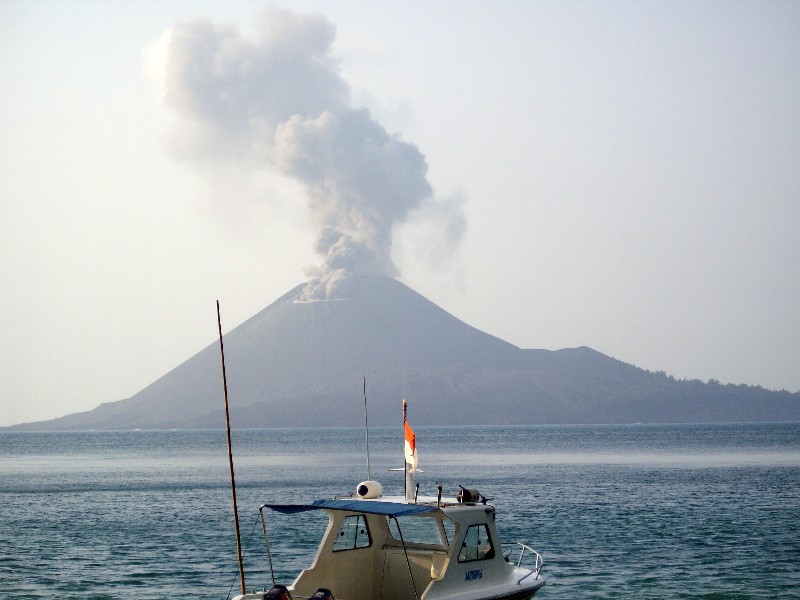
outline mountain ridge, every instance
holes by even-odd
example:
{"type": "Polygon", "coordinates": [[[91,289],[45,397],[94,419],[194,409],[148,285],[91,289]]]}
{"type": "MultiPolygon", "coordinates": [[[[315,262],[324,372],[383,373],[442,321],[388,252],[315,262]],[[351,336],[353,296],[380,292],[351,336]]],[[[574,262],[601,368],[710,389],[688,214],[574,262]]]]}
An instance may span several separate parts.
{"type": "MultiPolygon", "coordinates": [[[[362,376],[367,380],[371,422],[377,425],[394,423],[400,398],[409,398],[419,424],[602,423],[800,420],[800,393],[774,392],[751,386],[726,386],[678,380],[624,363],[585,346],[559,350],[523,349],[468,325],[398,281],[380,277],[355,278],[350,298],[342,300],[298,302],[305,284],[298,285],[224,336],[232,424],[241,427],[356,425],[363,419],[362,376]]],[[[224,428],[219,344],[216,340],[128,399],[100,404],[96,409],[36,423],[26,423],[4,429],[30,430],[224,428]]]]}

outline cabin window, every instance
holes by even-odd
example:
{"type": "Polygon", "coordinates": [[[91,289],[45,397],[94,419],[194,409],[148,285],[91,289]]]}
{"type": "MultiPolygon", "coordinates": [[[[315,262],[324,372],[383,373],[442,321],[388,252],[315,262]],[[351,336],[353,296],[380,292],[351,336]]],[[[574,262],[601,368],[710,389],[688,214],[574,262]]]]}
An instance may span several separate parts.
{"type": "Polygon", "coordinates": [[[424,517],[410,517],[406,518],[401,517],[397,518],[388,518],[388,524],[390,533],[393,539],[399,542],[402,534],[402,541],[405,543],[413,543],[437,546],[447,546],[447,540],[443,540],[436,519],[424,517]]]}
{"type": "Polygon", "coordinates": [[[456,527],[455,522],[449,519],[443,519],[442,524],[444,532],[445,541],[445,545],[448,546],[455,541],[456,527]]]}
{"type": "Polygon", "coordinates": [[[484,524],[470,525],[466,532],[459,555],[459,562],[465,562],[479,560],[490,559],[494,557],[494,550],[492,541],[489,534],[488,527],[484,524]]]}
{"type": "Polygon", "coordinates": [[[367,524],[365,515],[351,515],[345,516],[339,531],[333,545],[333,552],[364,548],[370,546],[371,542],[370,534],[367,524]]]}

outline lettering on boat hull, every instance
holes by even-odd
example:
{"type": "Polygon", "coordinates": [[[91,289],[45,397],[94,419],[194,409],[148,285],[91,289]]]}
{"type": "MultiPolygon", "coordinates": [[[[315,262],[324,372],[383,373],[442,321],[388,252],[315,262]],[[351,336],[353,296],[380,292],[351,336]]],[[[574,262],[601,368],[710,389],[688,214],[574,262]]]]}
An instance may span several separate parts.
{"type": "Polygon", "coordinates": [[[465,572],[465,581],[474,581],[482,579],[482,569],[474,569],[465,572]]]}

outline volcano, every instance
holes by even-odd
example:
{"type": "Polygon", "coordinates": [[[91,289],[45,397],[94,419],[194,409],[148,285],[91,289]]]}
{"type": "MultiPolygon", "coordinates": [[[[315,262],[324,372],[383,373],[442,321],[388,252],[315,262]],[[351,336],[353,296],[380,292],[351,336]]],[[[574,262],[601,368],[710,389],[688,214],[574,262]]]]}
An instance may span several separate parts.
{"type": "MultiPolygon", "coordinates": [[[[366,378],[371,424],[396,424],[401,398],[412,402],[414,423],[430,425],[756,421],[800,420],[800,393],[773,392],[759,387],[677,380],[662,373],[651,373],[584,347],[554,351],[523,349],[471,327],[396,280],[380,277],[355,278],[347,299],[303,302],[303,283],[224,336],[231,421],[235,427],[291,427],[358,426],[363,420],[362,378],[366,378]]],[[[218,340],[214,342],[130,398],[103,404],[91,411],[14,427],[28,430],[224,428],[223,393],[218,340]]]]}

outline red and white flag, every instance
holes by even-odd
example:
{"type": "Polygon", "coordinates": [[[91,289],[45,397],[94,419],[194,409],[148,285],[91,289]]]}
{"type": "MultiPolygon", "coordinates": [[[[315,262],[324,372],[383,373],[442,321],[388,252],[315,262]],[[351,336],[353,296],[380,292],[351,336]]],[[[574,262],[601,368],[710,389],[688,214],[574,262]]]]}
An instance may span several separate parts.
{"type": "Polygon", "coordinates": [[[410,465],[410,472],[414,472],[416,470],[418,463],[418,457],[416,449],[416,437],[414,432],[406,420],[404,418],[405,448],[405,462],[410,465]]]}

